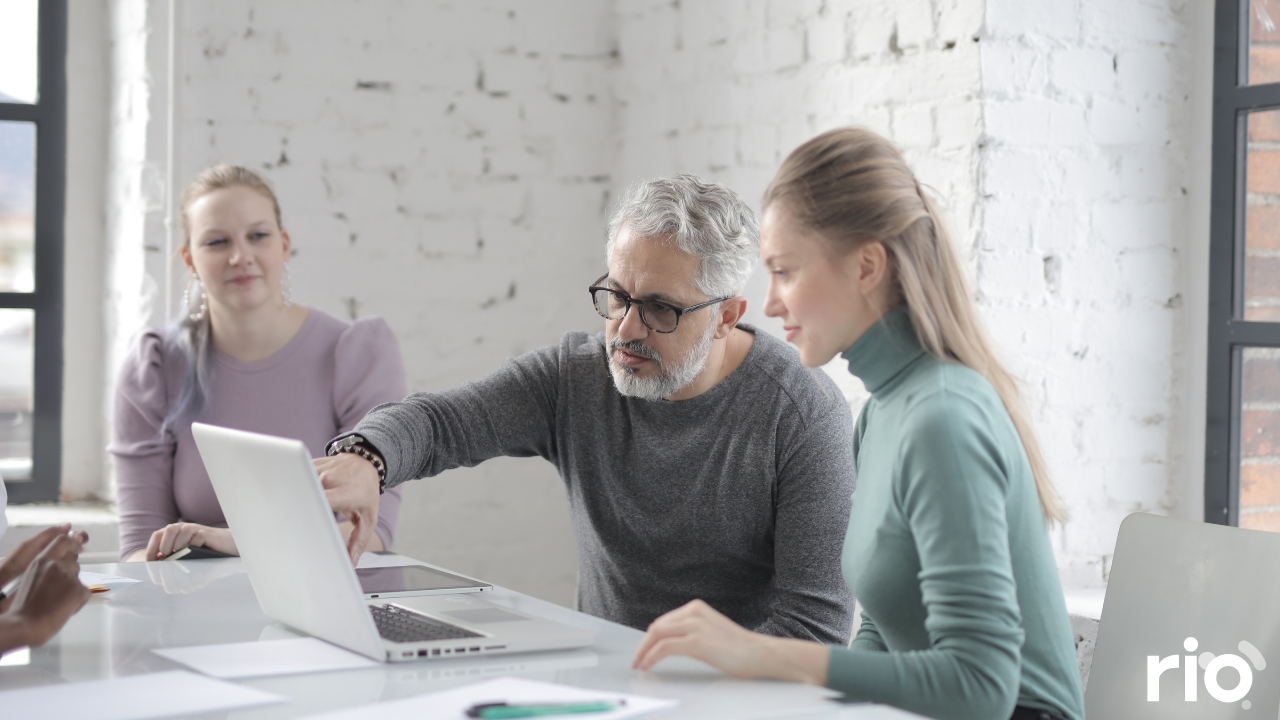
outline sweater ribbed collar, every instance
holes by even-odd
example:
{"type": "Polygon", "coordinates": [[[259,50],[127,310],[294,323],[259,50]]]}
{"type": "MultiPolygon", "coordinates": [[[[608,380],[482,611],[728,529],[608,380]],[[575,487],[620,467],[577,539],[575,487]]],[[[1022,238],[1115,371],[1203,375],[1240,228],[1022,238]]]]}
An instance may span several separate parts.
{"type": "Polygon", "coordinates": [[[847,360],[850,373],[860,378],[868,391],[874,395],[924,352],[916,334],[909,312],[905,304],[901,304],[891,310],[869,328],[842,356],[847,360]]]}

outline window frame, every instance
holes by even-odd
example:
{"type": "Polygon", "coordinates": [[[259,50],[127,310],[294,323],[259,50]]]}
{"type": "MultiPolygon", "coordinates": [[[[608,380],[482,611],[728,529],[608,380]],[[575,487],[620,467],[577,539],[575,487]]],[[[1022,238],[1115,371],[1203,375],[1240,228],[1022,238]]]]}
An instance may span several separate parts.
{"type": "Polygon", "coordinates": [[[0,292],[0,308],[29,309],[34,311],[32,450],[32,480],[5,482],[9,504],[58,501],[61,482],[61,416],[63,373],[64,228],[66,164],[66,96],[67,0],[38,0],[38,95],[36,104],[0,102],[0,120],[28,121],[35,123],[35,291],[31,293],[0,292]]]}
{"type": "Polygon", "coordinates": [[[1205,453],[1204,520],[1210,523],[1238,526],[1240,517],[1241,405],[1242,352],[1249,347],[1280,347],[1280,323],[1241,320],[1244,303],[1246,182],[1248,113],[1259,110],[1280,109],[1280,83],[1244,85],[1248,73],[1251,0],[1216,0],[1213,86],[1207,382],[1205,453]]]}

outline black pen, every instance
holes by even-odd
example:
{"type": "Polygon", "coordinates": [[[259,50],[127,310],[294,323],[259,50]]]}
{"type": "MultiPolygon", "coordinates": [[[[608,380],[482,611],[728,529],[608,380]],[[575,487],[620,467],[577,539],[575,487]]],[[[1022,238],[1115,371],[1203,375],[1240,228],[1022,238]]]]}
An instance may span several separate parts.
{"type": "Polygon", "coordinates": [[[483,703],[474,705],[465,712],[468,717],[492,720],[501,720],[571,714],[580,714],[611,711],[625,706],[625,700],[612,701],[601,700],[573,703],[537,704],[511,704],[504,702],[483,703]]]}

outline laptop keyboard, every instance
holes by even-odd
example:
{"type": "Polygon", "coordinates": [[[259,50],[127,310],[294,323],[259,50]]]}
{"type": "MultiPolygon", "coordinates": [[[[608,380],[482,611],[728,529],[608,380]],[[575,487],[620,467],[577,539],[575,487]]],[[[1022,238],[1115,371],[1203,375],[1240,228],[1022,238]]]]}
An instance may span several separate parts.
{"type": "Polygon", "coordinates": [[[370,610],[381,637],[389,641],[401,643],[482,637],[482,635],[451,625],[436,621],[423,615],[393,606],[371,606],[370,610]]]}

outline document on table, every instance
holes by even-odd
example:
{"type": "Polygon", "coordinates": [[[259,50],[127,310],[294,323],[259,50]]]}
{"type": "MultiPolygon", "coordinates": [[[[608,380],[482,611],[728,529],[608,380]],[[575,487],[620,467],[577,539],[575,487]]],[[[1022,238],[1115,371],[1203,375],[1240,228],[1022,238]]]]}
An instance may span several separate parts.
{"type": "Polygon", "coordinates": [[[210,676],[226,679],[273,676],[380,667],[382,664],[315,638],[307,637],[264,641],[157,649],[151,652],[210,676]]]}
{"type": "Polygon", "coordinates": [[[174,671],[78,683],[49,685],[0,693],[0,707],[5,717],[52,720],[145,720],[212,713],[282,702],[287,699],[275,694],[182,671],[174,671]]]}
{"type": "Polygon", "coordinates": [[[142,581],[133,578],[104,574],[81,570],[79,574],[79,579],[82,584],[86,586],[103,586],[113,590],[119,589],[125,587],[141,582],[142,581]]]}
{"type": "Polygon", "coordinates": [[[494,702],[505,702],[512,704],[580,703],[592,701],[625,701],[626,705],[614,711],[593,713],[585,716],[595,720],[620,720],[639,717],[675,707],[678,701],[587,689],[510,677],[505,677],[430,694],[310,716],[309,720],[421,720],[427,718],[446,720],[467,720],[466,710],[476,704],[494,702]]]}

